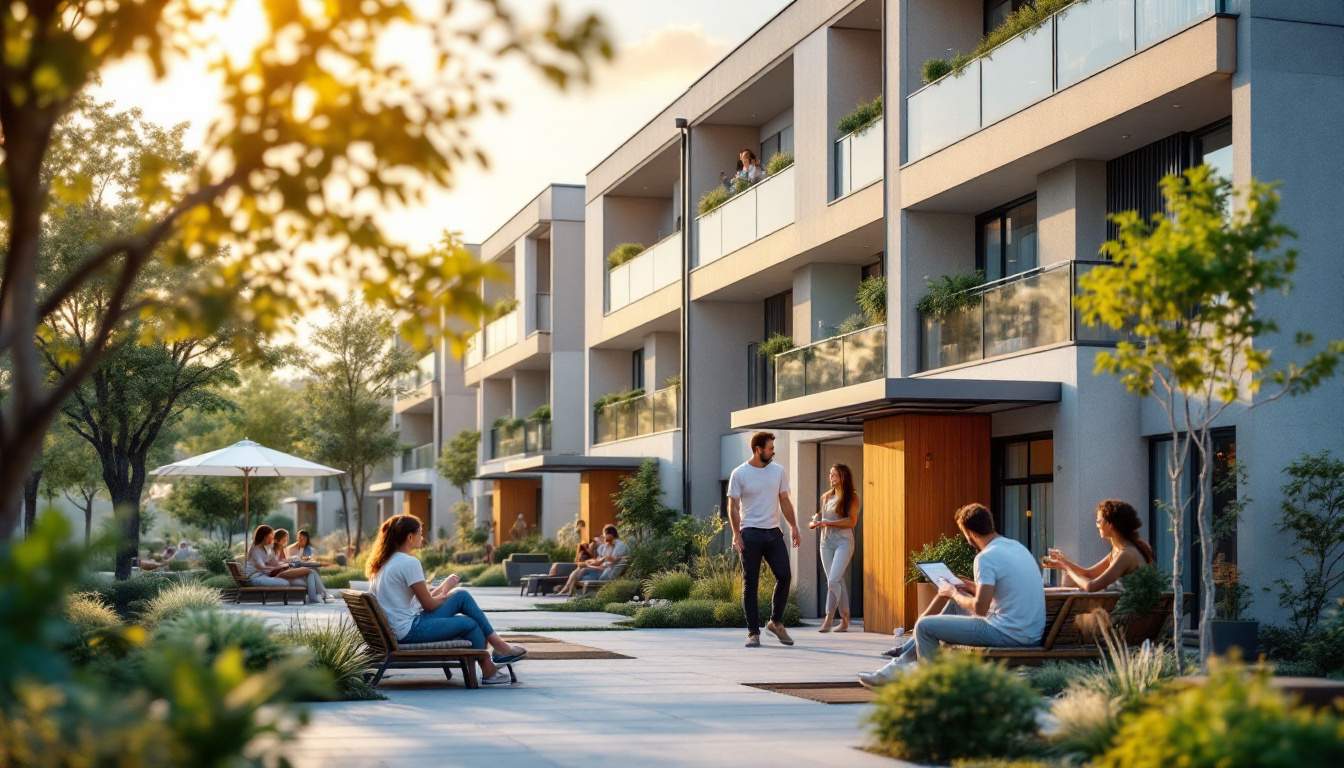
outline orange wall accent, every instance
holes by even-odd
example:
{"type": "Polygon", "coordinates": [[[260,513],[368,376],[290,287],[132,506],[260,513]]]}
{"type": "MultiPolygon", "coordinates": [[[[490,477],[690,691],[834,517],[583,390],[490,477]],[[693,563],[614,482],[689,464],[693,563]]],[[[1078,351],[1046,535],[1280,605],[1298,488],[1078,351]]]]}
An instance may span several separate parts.
{"type": "Polygon", "coordinates": [[[539,528],[539,510],[537,506],[538,493],[541,481],[533,478],[495,480],[495,490],[493,496],[493,519],[496,546],[512,539],[511,532],[518,515],[521,511],[530,529],[535,530],[539,528]]]}
{"type": "Polygon", "coordinates": [[[622,479],[631,476],[631,472],[619,470],[593,470],[581,473],[580,480],[580,519],[584,522],[583,539],[587,541],[599,535],[602,528],[609,524],[616,524],[617,507],[611,497],[619,490],[619,484],[622,479]]]}
{"type": "Polygon", "coordinates": [[[990,504],[990,418],[985,415],[899,415],[864,422],[864,630],[888,633],[900,625],[911,631],[915,620],[915,586],[905,584],[909,553],[944,533],[959,534],[952,516],[957,508],[972,501],[990,504]]]}
{"type": "Polygon", "coordinates": [[[309,531],[310,535],[316,536],[317,514],[316,502],[312,501],[295,501],[296,513],[296,518],[295,523],[296,529],[295,534],[297,537],[297,530],[305,529],[309,531]]]}
{"type": "Polygon", "coordinates": [[[427,540],[433,537],[432,529],[430,492],[422,490],[408,490],[403,492],[403,501],[402,508],[400,513],[416,517],[421,523],[427,540]]]}

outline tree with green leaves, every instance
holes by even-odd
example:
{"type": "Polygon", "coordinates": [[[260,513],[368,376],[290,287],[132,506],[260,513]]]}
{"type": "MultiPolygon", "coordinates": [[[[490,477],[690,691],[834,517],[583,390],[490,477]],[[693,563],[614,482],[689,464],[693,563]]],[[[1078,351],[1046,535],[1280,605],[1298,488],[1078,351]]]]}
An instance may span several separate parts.
{"type": "Polygon", "coordinates": [[[89,443],[64,425],[54,428],[51,434],[51,445],[44,451],[43,464],[44,468],[43,479],[44,494],[54,500],[55,496],[62,495],[82,512],[84,523],[84,540],[86,544],[90,543],[94,500],[103,492],[101,463],[97,454],[89,443]]]}
{"type": "Polygon", "coordinates": [[[444,447],[436,463],[436,468],[439,474],[450,482],[458,491],[463,500],[468,499],[468,486],[477,473],[478,463],[478,449],[481,438],[479,430],[461,430],[444,447]]]}
{"type": "MultiPolygon", "coordinates": [[[[244,532],[242,485],[236,478],[189,477],[175,482],[163,505],[166,511],[182,524],[200,529],[217,536],[231,545],[233,534],[244,532]]],[[[250,487],[250,502],[253,510],[270,510],[278,500],[281,486],[273,482],[265,483],[254,482],[250,487]]],[[[253,519],[260,519],[263,515],[259,514],[253,519]]]]}
{"type": "Polygon", "coordinates": [[[395,325],[390,313],[350,300],[334,311],[329,322],[316,329],[311,341],[316,350],[304,361],[309,377],[307,428],[309,444],[317,460],[344,472],[336,478],[340,489],[348,542],[359,552],[363,538],[363,512],[369,481],[379,466],[392,459],[401,448],[398,432],[393,428],[390,403],[398,378],[414,370],[415,361],[409,351],[395,343],[395,325]],[[353,516],[356,529],[351,539],[350,524],[353,516]]]}
{"type": "MultiPolygon", "coordinates": [[[[633,548],[670,532],[681,512],[664,504],[658,463],[657,459],[645,459],[635,473],[620,480],[618,491],[612,496],[617,508],[617,518],[622,536],[633,548]]],[[[600,535],[600,532],[594,531],[591,535],[600,535]]]]}
{"type": "MultiPolygon", "coordinates": [[[[1119,236],[1102,247],[1114,266],[1092,270],[1081,279],[1078,306],[1084,321],[1123,333],[1114,351],[1098,354],[1095,371],[1118,376],[1129,391],[1156,401],[1166,416],[1173,447],[1167,465],[1173,543],[1172,590],[1181,595],[1183,523],[1192,503],[1180,493],[1191,458],[1198,456],[1198,487],[1206,487],[1214,459],[1210,434],[1213,424],[1236,403],[1253,408],[1312,389],[1334,373],[1344,342],[1335,340],[1313,354],[1311,334],[1299,332],[1292,338],[1303,351],[1303,360],[1275,366],[1266,337],[1280,333],[1278,325],[1263,313],[1259,300],[1272,291],[1288,292],[1297,254],[1283,245],[1295,234],[1278,221],[1279,196],[1272,186],[1252,181],[1239,201],[1229,181],[1200,166],[1162,180],[1166,211],[1146,221],[1133,211],[1113,215],[1119,236]]],[[[1194,514],[1202,558],[1200,646],[1202,661],[1209,656],[1215,596],[1213,573],[1216,535],[1207,493],[1196,493],[1194,514]]],[[[1180,636],[1184,601],[1173,600],[1173,630],[1180,636]]]]}
{"type": "MultiPolygon", "coordinates": [[[[228,22],[236,3],[59,3],[16,0],[5,14],[0,96],[0,215],[5,243],[0,281],[0,364],[6,371],[0,396],[0,536],[10,536],[18,519],[23,485],[49,427],[65,404],[127,339],[173,346],[185,338],[210,339],[226,324],[243,330],[233,347],[260,341],[290,317],[346,292],[339,281],[310,279],[337,271],[356,276],[367,299],[401,313],[403,337],[421,346],[440,333],[461,350],[464,329],[477,326],[484,309],[478,287],[490,272],[453,237],[434,249],[407,246],[378,216],[386,209],[419,203],[432,191],[450,186],[460,165],[486,161],[470,131],[473,119],[505,107],[492,77],[507,59],[519,59],[558,85],[588,76],[593,57],[611,55],[605,28],[592,14],[571,18],[552,3],[536,25],[520,21],[502,0],[381,0],[333,4],[263,3],[264,20],[240,37],[228,22]],[[60,131],[105,71],[142,65],[162,80],[182,67],[201,68],[222,96],[192,155],[143,153],[135,164],[124,164],[125,152],[107,153],[62,140],[60,131]],[[45,270],[47,225],[54,206],[76,209],[98,200],[123,203],[137,214],[128,227],[94,231],[67,270],[45,270]],[[62,364],[53,374],[41,347],[69,300],[99,285],[103,298],[87,318],[87,338],[57,355],[62,364]],[[146,272],[183,268],[194,275],[160,291],[136,290],[146,272]],[[148,317],[159,320],[129,330],[128,324],[148,317]]],[[[115,137],[102,137],[96,146],[122,146],[115,137]]]]}

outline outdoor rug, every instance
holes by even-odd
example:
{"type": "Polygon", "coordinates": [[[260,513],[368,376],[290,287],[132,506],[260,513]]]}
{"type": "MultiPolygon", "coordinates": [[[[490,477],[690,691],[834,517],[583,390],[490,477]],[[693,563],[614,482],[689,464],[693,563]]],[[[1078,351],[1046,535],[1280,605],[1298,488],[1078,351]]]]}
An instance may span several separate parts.
{"type": "Polygon", "coordinates": [[[529,650],[525,660],[565,660],[588,659],[630,659],[634,657],[590,646],[572,643],[545,636],[528,634],[501,634],[506,641],[523,645],[529,650]]]}
{"type": "Polygon", "coordinates": [[[874,702],[875,694],[856,682],[834,682],[751,683],[743,683],[747,686],[826,704],[861,704],[874,702]]]}

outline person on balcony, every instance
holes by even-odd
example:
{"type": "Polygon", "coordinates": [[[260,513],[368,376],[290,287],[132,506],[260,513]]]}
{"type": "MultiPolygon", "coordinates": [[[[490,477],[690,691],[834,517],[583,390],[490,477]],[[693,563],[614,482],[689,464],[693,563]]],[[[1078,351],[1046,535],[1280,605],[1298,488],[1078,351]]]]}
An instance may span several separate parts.
{"type": "Polygon", "coordinates": [[[736,177],[744,179],[750,184],[754,184],[765,178],[766,174],[754,152],[748,148],[743,148],[739,155],[740,169],[736,177]]]}

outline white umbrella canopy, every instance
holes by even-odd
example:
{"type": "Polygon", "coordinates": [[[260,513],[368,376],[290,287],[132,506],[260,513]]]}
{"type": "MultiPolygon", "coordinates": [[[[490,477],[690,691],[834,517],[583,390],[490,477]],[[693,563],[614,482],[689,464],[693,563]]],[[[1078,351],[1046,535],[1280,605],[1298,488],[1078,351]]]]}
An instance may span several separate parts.
{"type": "Polygon", "coordinates": [[[250,511],[248,507],[248,491],[251,477],[313,477],[343,474],[342,471],[263,446],[253,441],[245,439],[230,446],[159,467],[151,471],[151,475],[166,478],[188,476],[240,476],[244,478],[245,530],[250,528],[250,511]]]}

